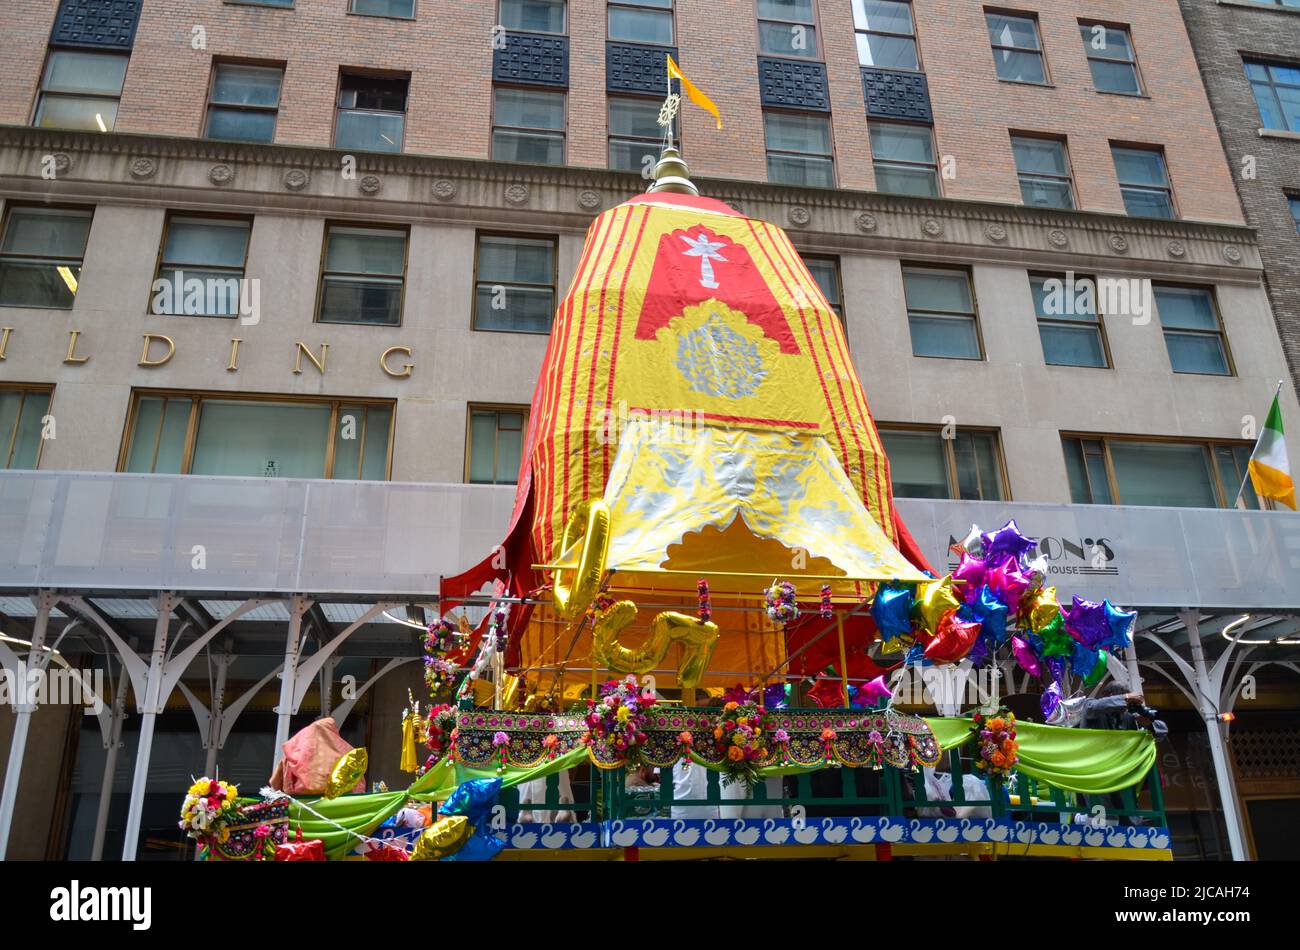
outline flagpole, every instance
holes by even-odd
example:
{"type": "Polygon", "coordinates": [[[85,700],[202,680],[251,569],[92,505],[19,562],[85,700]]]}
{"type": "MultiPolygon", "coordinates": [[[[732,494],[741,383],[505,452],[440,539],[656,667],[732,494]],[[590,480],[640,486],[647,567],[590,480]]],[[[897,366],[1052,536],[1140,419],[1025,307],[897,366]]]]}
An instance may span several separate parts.
{"type": "MultiPolygon", "coordinates": [[[[1240,501],[1245,488],[1246,484],[1250,477],[1249,466],[1239,488],[1238,492],[1231,507],[1236,508],[1240,501]]],[[[1278,400],[1284,384],[1284,380],[1279,380],[1275,391],[1274,400],[1270,402],[1270,411],[1272,406],[1272,402],[1278,400]]],[[[1256,441],[1256,448],[1258,447],[1259,439],[1262,438],[1262,430],[1256,441]]]]}

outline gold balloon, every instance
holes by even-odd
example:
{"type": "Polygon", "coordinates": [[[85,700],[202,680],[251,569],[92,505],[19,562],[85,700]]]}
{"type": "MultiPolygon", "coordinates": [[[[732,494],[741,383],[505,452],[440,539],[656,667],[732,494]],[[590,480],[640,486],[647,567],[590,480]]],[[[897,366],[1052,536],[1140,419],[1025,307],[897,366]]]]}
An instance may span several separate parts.
{"type": "Polygon", "coordinates": [[[582,615],[599,592],[605,569],[610,537],[610,514],[608,506],[601,500],[593,499],[578,504],[566,525],[562,536],[557,563],[570,564],[569,559],[573,559],[571,566],[555,569],[553,576],[553,600],[555,608],[562,619],[571,621],[582,615]]]}
{"type": "Polygon", "coordinates": [[[942,578],[924,583],[918,585],[913,613],[925,630],[934,635],[943,615],[960,606],[961,602],[954,589],[952,575],[947,575],[942,578]]]}
{"type": "Polygon", "coordinates": [[[619,634],[636,618],[637,608],[633,602],[624,600],[616,603],[596,621],[593,631],[592,654],[597,663],[616,673],[645,673],[657,667],[664,659],[671,645],[676,642],[684,643],[684,651],[678,673],[678,685],[685,689],[697,686],[706,670],[719,637],[719,629],[716,624],[675,612],[662,612],[651,621],[651,634],[640,649],[632,650],[619,643],[619,634]]]}
{"type": "Polygon", "coordinates": [[[1040,631],[1054,620],[1061,618],[1060,606],[1057,595],[1057,588],[1052,586],[1033,593],[1029,601],[1030,607],[1030,627],[1036,633],[1040,631]]]}
{"type": "Polygon", "coordinates": [[[443,817],[425,830],[418,838],[409,860],[416,861],[437,860],[457,852],[469,837],[473,829],[465,815],[443,817]]]}
{"type": "Polygon", "coordinates": [[[368,754],[366,748],[355,748],[342,755],[332,769],[324,795],[328,799],[333,799],[352,790],[364,777],[368,767],[368,754]]]}

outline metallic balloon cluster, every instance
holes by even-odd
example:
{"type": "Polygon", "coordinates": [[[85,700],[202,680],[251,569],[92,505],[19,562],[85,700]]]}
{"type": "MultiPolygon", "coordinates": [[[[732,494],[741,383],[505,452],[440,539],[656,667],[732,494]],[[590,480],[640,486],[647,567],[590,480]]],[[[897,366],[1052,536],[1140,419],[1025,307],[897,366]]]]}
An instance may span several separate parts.
{"type": "Polygon", "coordinates": [[[1067,671],[1080,678],[1085,687],[1093,685],[1105,674],[1105,654],[1127,648],[1137,612],[1120,610],[1107,600],[1096,602],[1074,597],[1069,610],[1060,605],[1055,587],[1045,586],[1048,564],[1043,556],[1032,557],[1039,542],[1022,534],[1013,519],[1001,528],[984,534],[977,525],[952,549],[961,556],[959,566],[949,575],[919,584],[885,584],[878,588],[870,610],[883,640],[882,653],[905,653],[906,663],[951,664],[967,659],[976,666],[985,665],[1008,640],[1017,663],[1029,674],[1051,680],[1043,701],[1044,715],[1050,715],[1059,701],[1067,671]]]}
{"type": "Polygon", "coordinates": [[[411,856],[411,860],[487,861],[495,857],[505,846],[505,841],[491,832],[490,821],[492,810],[496,806],[502,783],[500,778],[471,780],[461,783],[438,809],[439,819],[419,836],[411,856]]]}

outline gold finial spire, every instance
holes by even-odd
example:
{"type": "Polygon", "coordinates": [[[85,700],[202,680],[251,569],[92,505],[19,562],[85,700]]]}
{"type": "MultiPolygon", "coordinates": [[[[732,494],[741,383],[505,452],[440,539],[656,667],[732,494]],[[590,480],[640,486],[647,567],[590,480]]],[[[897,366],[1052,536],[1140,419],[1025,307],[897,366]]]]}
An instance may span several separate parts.
{"type": "Polygon", "coordinates": [[[649,193],[666,192],[681,194],[698,195],[698,190],[689,177],[689,169],[676,148],[667,144],[661,151],[661,155],[653,171],[654,182],[648,190],[649,193]]]}

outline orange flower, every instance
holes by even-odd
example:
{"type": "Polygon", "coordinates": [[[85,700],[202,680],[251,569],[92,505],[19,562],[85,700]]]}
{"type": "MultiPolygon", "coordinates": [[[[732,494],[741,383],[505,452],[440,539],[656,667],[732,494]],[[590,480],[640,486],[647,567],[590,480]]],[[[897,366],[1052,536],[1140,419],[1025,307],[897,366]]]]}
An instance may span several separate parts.
{"type": "Polygon", "coordinates": [[[824,728],[821,734],[821,739],[825,742],[833,741],[836,737],[836,732],[830,728],[824,728]]]}
{"type": "Polygon", "coordinates": [[[744,750],[737,746],[731,746],[728,750],[728,759],[732,761],[739,761],[743,759],[744,755],[744,750]]]}
{"type": "Polygon", "coordinates": [[[715,740],[720,740],[723,735],[723,729],[719,727],[714,729],[713,733],[715,740]]]}
{"type": "Polygon", "coordinates": [[[1002,752],[1008,754],[1015,752],[1016,745],[1013,740],[1003,740],[1000,746],[1002,752]]]}
{"type": "Polygon", "coordinates": [[[734,701],[730,701],[724,705],[724,710],[729,712],[734,710],[738,707],[738,703],[734,701]]]}
{"type": "Polygon", "coordinates": [[[996,731],[1003,729],[1005,724],[1003,719],[999,718],[993,718],[988,724],[988,726],[991,730],[996,731]]]}
{"type": "Polygon", "coordinates": [[[994,752],[991,758],[992,764],[997,767],[1005,766],[1006,762],[1005,756],[1000,752],[994,752]]]}

